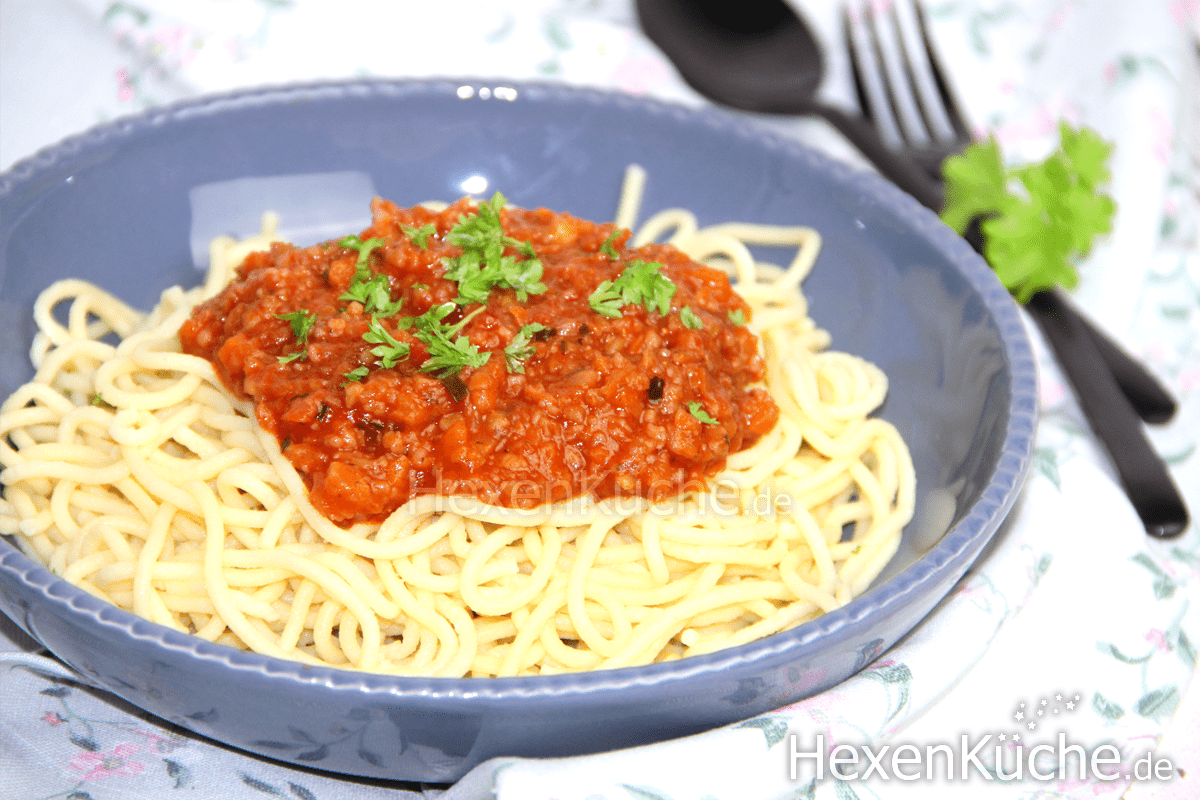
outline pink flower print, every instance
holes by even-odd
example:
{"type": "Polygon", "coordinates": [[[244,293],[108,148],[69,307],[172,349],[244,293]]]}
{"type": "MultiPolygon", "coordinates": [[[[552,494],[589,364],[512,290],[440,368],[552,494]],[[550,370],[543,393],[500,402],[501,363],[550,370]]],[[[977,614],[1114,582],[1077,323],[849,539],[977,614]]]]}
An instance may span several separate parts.
{"type": "Polygon", "coordinates": [[[1187,392],[1200,387],[1200,367],[1196,367],[1189,370],[1182,372],[1177,379],[1179,388],[1182,391],[1187,392]]]}
{"type": "Polygon", "coordinates": [[[650,92],[669,82],[673,76],[671,70],[659,60],[647,57],[628,60],[619,64],[610,77],[614,80],[621,89],[631,94],[640,95],[650,92]]]}
{"type": "Polygon", "coordinates": [[[133,88],[129,81],[129,73],[127,69],[123,68],[119,68],[115,74],[118,82],[117,99],[121,102],[127,102],[133,98],[134,94],[133,88]]]}
{"type": "Polygon", "coordinates": [[[1161,108],[1156,107],[1149,110],[1148,115],[1152,130],[1152,151],[1155,157],[1160,163],[1165,165],[1169,162],[1174,138],[1173,126],[1171,121],[1161,108]]]}
{"type": "Polygon", "coordinates": [[[1067,397],[1067,391],[1065,386],[1062,382],[1046,379],[1039,382],[1039,388],[1040,402],[1043,409],[1048,409],[1053,408],[1064,402],[1067,397]]]}
{"type": "Polygon", "coordinates": [[[85,781],[115,776],[131,777],[140,774],[145,768],[144,764],[129,758],[140,749],[136,744],[119,744],[109,753],[86,751],[79,753],[70,763],[71,768],[84,773],[81,780],[85,781]]]}
{"type": "Polygon", "coordinates": [[[1169,8],[1171,16],[1174,22],[1180,26],[1186,26],[1193,20],[1200,16],[1200,0],[1172,0],[1169,4],[1169,8]]]}
{"type": "Polygon", "coordinates": [[[67,721],[56,712],[46,712],[42,719],[48,724],[57,726],[67,721]]]}
{"type": "Polygon", "coordinates": [[[1156,647],[1159,652],[1170,652],[1171,646],[1164,632],[1159,629],[1155,628],[1150,630],[1145,634],[1144,638],[1156,647]]]}

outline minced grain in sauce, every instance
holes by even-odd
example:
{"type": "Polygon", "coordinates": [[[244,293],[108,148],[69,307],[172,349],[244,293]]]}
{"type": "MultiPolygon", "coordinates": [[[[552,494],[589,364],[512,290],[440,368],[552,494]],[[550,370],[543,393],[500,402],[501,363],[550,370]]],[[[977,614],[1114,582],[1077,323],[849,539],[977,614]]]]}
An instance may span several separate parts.
{"type": "MultiPolygon", "coordinates": [[[[419,494],[468,495],[501,506],[527,508],[577,497],[639,496],[659,501],[702,487],[732,453],[748,447],[775,424],[779,410],[760,383],[765,372],[755,336],[738,319],[751,313],[722,272],[696,263],[669,245],[625,248],[628,232],[544,209],[499,211],[505,235],[531,244],[541,265],[545,291],[520,299],[515,289],[492,288],[485,304],[463,302],[442,321],[448,325],[474,313],[459,332],[487,361],[452,373],[423,371],[429,348],[404,321],[459,297],[457,282],[446,279],[446,261],[463,253],[447,235],[477,208],[465,199],[440,212],[375,200],[372,224],[359,239],[383,238],[384,244],[368,252],[371,274],[385,276],[391,302],[400,301],[399,312],[375,319],[410,352],[387,369],[365,338],[373,321],[361,302],[342,299],[355,278],[361,251],[332,242],[302,249],[281,243],[247,257],[229,287],[196,308],[179,332],[184,352],[208,358],[231,393],[254,401],[258,423],[278,439],[284,454],[306,482],[314,507],[338,525],[380,520],[419,494]],[[657,263],[676,288],[667,314],[625,303],[618,319],[600,315],[588,299],[604,280],[615,280],[634,258],[657,263]],[[504,353],[523,326],[545,326],[533,335],[515,372],[504,353]],[[286,315],[298,312],[311,316],[302,347],[286,315]],[[433,228],[422,248],[410,233],[429,224],[433,228]],[[689,308],[703,326],[689,328],[680,314],[689,308]]],[[[504,252],[522,259],[516,247],[504,252]]]]}

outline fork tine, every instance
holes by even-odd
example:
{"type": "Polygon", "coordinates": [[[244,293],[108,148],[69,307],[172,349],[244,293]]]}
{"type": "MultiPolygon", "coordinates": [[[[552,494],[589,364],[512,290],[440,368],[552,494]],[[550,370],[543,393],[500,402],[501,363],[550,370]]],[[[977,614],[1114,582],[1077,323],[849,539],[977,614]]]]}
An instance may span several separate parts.
{"type": "Polygon", "coordinates": [[[918,28],[931,74],[949,123],[957,138],[965,142],[973,138],[967,126],[965,116],[961,111],[946,79],[944,70],[934,48],[922,4],[917,0],[912,0],[918,28]]]}
{"type": "Polygon", "coordinates": [[[873,56],[884,92],[891,118],[894,122],[898,134],[902,142],[908,142],[910,138],[906,133],[904,121],[898,96],[888,73],[886,57],[878,29],[878,23],[872,10],[868,6],[863,14],[873,56]]]}
{"type": "Polygon", "coordinates": [[[863,71],[859,61],[853,35],[854,28],[850,6],[846,5],[842,10],[842,28],[846,52],[848,53],[857,103],[864,116],[873,123],[875,119],[866,86],[863,71]]]}
{"type": "MultiPolygon", "coordinates": [[[[914,66],[915,60],[910,50],[910,45],[902,29],[897,5],[893,3],[889,7],[888,14],[896,42],[908,87],[908,91],[924,129],[924,135],[929,142],[934,142],[938,139],[936,122],[930,116],[914,66]]],[[[919,3],[913,2],[914,7],[919,8],[919,3]]]]}

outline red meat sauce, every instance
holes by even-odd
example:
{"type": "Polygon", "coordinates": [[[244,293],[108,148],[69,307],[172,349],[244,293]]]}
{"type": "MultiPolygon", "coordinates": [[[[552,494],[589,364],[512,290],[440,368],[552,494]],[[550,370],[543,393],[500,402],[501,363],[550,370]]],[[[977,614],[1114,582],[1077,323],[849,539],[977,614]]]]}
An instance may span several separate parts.
{"type": "MultiPolygon", "coordinates": [[[[440,212],[374,200],[373,221],[359,239],[382,238],[387,243],[369,252],[370,273],[386,276],[391,301],[402,301],[398,313],[378,319],[395,340],[410,347],[407,357],[384,369],[365,336],[373,319],[360,302],[341,299],[354,279],[360,251],[333,241],[303,249],[281,243],[247,257],[229,287],[194,310],[179,332],[184,351],[210,360],[229,392],[254,401],[259,424],[278,438],[283,452],[307,484],[313,506],[335,523],[377,522],[419,494],[466,495],[497,505],[524,509],[577,497],[639,496],[658,501],[704,486],[730,454],[750,446],[776,423],[779,409],[760,385],[765,370],[755,336],[736,320],[751,314],[723,272],[698,264],[670,245],[625,246],[630,232],[547,210],[500,209],[499,219],[507,236],[531,244],[543,268],[544,291],[521,300],[512,288],[492,288],[486,303],[459,304],[442,322],[453,323],[481,308],[460,331],[480,353],[491,352],[486,363],[448,375],[421,369],[429,356],[428,346],[401,322],[459,297],[458,284],[446,278],[446,261],[463,253],[446,235],[477,207],[465,199],[440,212]],[[638,304],[624,304],[617,319],[601,315],[588,302],[602,281],[615,280],[632,259],[656,262],[676,287],[667,315],[638,304]],[[524,325],[546,326],[529,340],[522,372],[511,370],[503,352],[524,325]],[[302,347],[286,315],[299,311],[316,315],[302,347]],[[698,330],[687,326],[679,313],[686,305],[703,324],[698,330]],[[410,234],[429,223],[436,228],[421,247],[410,234]]],[[[517,247],[503,252],[522,259],[517,247]]]]}

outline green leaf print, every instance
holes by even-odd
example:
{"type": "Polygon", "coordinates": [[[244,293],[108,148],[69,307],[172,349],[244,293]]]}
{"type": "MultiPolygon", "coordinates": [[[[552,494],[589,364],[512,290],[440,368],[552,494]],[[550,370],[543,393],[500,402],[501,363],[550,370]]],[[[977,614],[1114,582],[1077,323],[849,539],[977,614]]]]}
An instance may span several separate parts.
{"type": "Polygon", "coordinates": [[[171,759],[163,759],[168,777],[172,779],[174,789],[181,789],[188,785],[191,781],[191,772],[189,768],[171,759]]]}
{"type": "Polygon", "coordinates": [[[834,793],[837,800],[860,800],[859,795],[852,789],[847,781],[843,780],[835,780],[834,785],[834,793]]]}
{"type": "Polygon", "coordinates": [[[785,739],[788,732],[788,724],[785,720],[777,718],[755,718],[742,723],[735,727],[742,728],[756,728],[762,731],[765,738],[768,750],[785,739]]]}
{"type": "Polygon", "coordinates": [[[1188,636],[1180,629],[1178,636],[1175,649],[1183,661],[1189,668],[1194,669],[1197,663],[1197,653],[1188,636]]]}
{"type": "Polygon", "coordinates": [[[1149,692],[1142,696],[1135,705],[1135,709],[1138,714],[1145,717],[1153,718],[1158,716],[1172,713],[1177,705],[1179,700],[1178,692],[1175,686],[1167,686],[1149,692]]]}
{"type": "Polygon", "coordinates": [[[1034,449],[1033,466],[1035,473],[1047,478],[1055,487],[1061,491],[1061,484],[1057,452],[1052,447],[1042,447],[1034,449]]]}
{"type": "Polygon", "coordinates": [[[1132,556],[1130,560],[1150,571],[1156,579],[1153,585],[1155,599],[1167,599],[1173,596],[1178,584],[1158,565],[1148,553],[1141,552],[1132,556]]]}
{"type": "Polygon", "coordinates": [[[619,784],[636,800],[672,800],[672,798],[658,790],[651,787],[647,787],[633,786],[625,784],[619,784]]]}
{"type": "Polygon", "coordinates": [[[258,779],[244,773],[239,773],[241,779],[243,783],[250,788],[262,793],[275,796],[282,796],[280,790],[270,784],[258,779]]]}
{"type": "Polygon", "coordinates": [[[1111,720],[1117,720],[1125,714],[1124,710],[1120,705],[1105,698],[1098,692],[1092,696],[1091,704],[1092,708],[1096,713],[1105,718],[1111,720]]]}
{"type": "Polygon", "coordinates": [[[895,718],[908,704],[910,697],[910,687],[912,680],[912,674],[910,668],[904,663],[892,663],[868,670],[862,675],[879,681],[889,688],[895,686],[898,690],[894,706],[888,718],[889,721],[895,718]]]}
{"type": "Polygon", "coordinates": [[[1120,661],[1129,664],[1140,664],[1149,660],[1151,653],[1141,657],[1134,657],[1126,655],[1113,644],[1105,642],[1097,642],[1097,648],[1100,652],[1113,657],[1120,661]]]}

